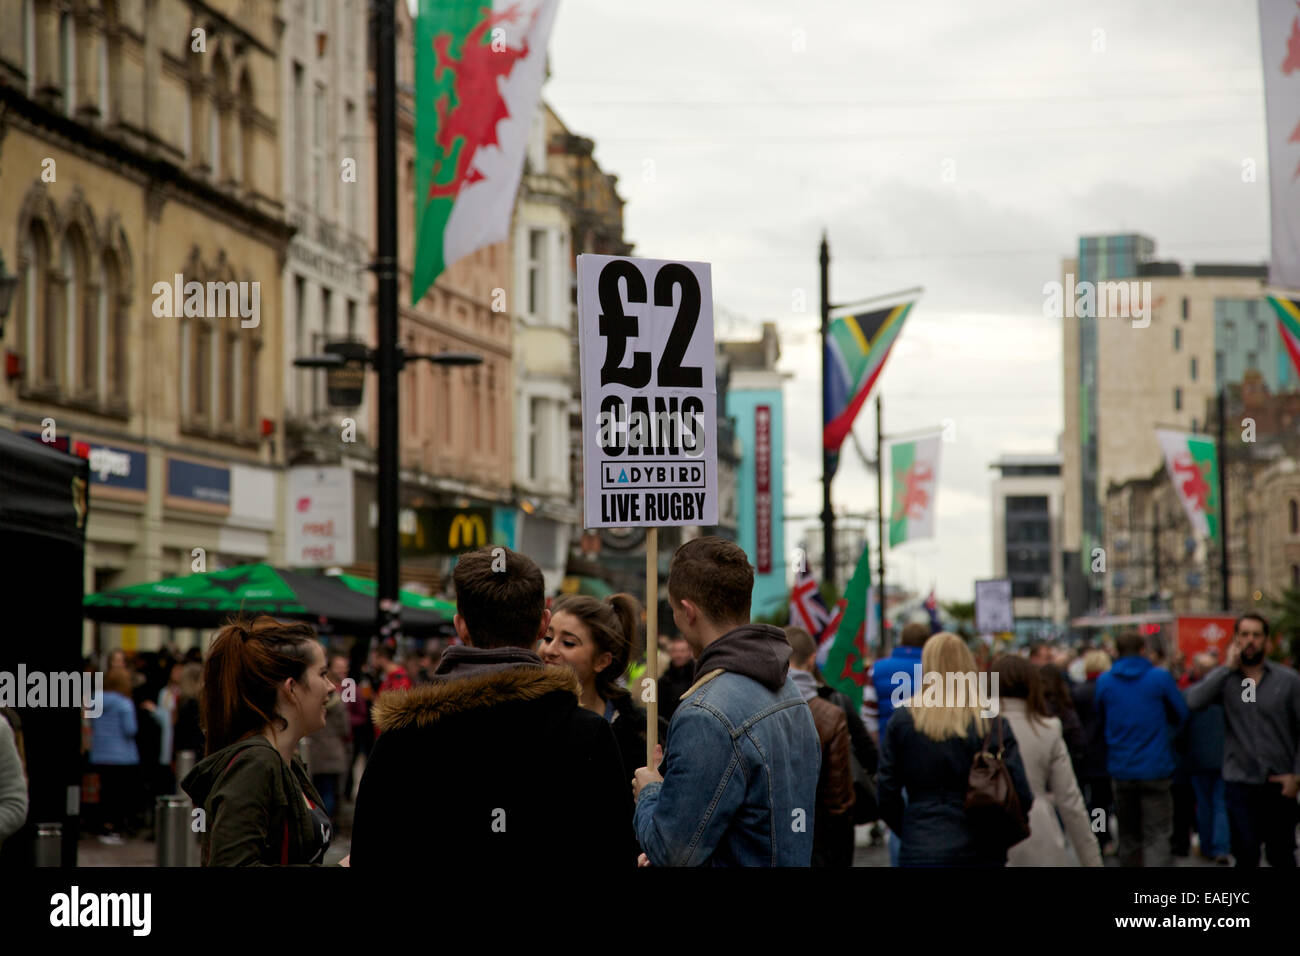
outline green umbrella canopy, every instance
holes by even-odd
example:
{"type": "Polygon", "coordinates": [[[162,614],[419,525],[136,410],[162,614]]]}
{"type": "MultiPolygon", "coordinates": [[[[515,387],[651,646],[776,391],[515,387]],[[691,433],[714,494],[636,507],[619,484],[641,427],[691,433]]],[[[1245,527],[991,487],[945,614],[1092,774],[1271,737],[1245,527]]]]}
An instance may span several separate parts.
{"type": "MultiPolygon", "coordinates": [[[[203,628],[220,626],[233,614],[268,614],[278,618],[303,620],[341,632],[368,633],[375,629],[375,601],[331,577],[304,574],[263,564],[250,564],[213,572],[178,577],[116,589],[87,596],[83,603],[85,617],[107,623],[140,624],[203,628]]],[[[432,609],[407,609],[402,616],[403,631],[412,636],[428,636],[446,630],[445,616],[432,609]]]]}
{"type": "MultiPolygon", "coordinates": [[[[399,593],[399,602],[403,608],[432,612],[449,620],[456,612],[456,603],[434,597],[426,596],[403,588],[399,593]]],[[[336,575],[338,580],[352,590],[371,598],[375,597],[377,590],[377,583],[371,579],[345,574],[336,575]]]]}

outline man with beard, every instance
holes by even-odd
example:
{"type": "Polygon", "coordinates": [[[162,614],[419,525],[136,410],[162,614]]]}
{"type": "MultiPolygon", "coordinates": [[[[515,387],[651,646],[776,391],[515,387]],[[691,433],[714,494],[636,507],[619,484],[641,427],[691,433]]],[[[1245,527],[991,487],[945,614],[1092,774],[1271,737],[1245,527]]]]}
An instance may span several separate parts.
{"type": "Polygon", "coordinates": [[[1261,842],[1271,867],[1295,867],[1296,796],[1300,791],[1300,674],[1267,659],[1272,647],[1267,621],[1256,613],[1247,613],[1236,621],[1233,640],[1224,663],[1186,691],[1187,706],[1196,711],[1217,702],[1223,703],[1226,728],[1222,775],[1230,827],[1231,848],[1237,866],[1258,867],[1261,842]]]}

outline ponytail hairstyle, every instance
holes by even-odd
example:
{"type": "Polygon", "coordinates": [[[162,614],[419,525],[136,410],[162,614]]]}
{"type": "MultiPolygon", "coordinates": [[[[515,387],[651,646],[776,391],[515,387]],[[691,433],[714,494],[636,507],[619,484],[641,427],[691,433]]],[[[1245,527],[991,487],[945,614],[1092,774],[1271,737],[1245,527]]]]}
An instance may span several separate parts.
{"type": "Polygon", "coordinates": [[[608,652],[612,657],[611,664],[594,676],[597,693],[605,700],[613,700],[627,695],[628,691],[616,683],[626,670],[630,661],[639,651],[641,604],[634,596],[624,593],[610,595],[604,602],[586,595],[570,595],[559,598],[552,606],[552,615],[561,612],[571,614],[586,625],[598,654],[608,652]]]}
{"type": "Polygon", "coordinates": [[[287,679],[302,681],[311,658],[317,633],[309,623],[283,622],[264,614],[253,618],[236,618],[219,630],[213,639],[203,673],[200,706],[207,756],[262,731],[269,725],[287,727],[287,721],[276,713],[277,689],[287,679]]]}

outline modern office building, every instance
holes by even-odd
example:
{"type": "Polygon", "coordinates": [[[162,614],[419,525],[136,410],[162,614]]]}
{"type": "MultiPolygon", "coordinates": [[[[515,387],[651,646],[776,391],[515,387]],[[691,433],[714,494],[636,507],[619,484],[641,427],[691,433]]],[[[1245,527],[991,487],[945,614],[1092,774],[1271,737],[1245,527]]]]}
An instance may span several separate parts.
{"type": "Polygon", "coordinates": [[[1055,300],[1044,288],[1049,306],[1062,321],[1063,347],[1064,426],[1062,473],[1064,485],[1063,551],[1066,594],[1071,618],[1104,607],[1105,580],[1091,569],[1101,556],[1105,534],[1104,501],[1109,485],[1150,476],[1163,459],[1154,434],[1158,427],[1197,431],[1207,428],[1207,403],[1248,368],[1258,368],[1278,388],[1295,387],[1294,373],[1281,367],[1285,355],[1263,296],[1266,266],[1200,264],[1190,267],[1155,260],[1155,240],[1133,235],[1080,237],[1077,257],[1065,260],[1055,300]]]}
{"type": "Polygon", "coordinates": [[[1061,472],[1062,454],[1005,454],[990,466],[999,472],[991,486],[993,521],[993,578],[1010,578],[1012,585],[1013,611],[1018,635],[1025,637],[1057,636],[1067,622],[1061,534],[1064,499],[1061,472]]]}

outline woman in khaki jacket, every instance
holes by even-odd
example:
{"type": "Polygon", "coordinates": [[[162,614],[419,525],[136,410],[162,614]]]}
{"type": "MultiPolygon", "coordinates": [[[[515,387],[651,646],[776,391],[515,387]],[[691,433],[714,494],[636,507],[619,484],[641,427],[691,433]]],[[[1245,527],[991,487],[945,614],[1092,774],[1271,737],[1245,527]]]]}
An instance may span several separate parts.
{"type": "Polygon", "coordinates": [[[1032,835],[1009,849],[1007,857],[1007,866],[1066,866],[1067,862],[1064,838],[1066,833],[1081,865],[1093,867],[1102,867],[1101,855],[1073,769],[1059,718],[1048,717],[1039,672],[1027,659],[1003,654],[992,662],[992,670],[996,675],[1001,712],[1013,729],[1034,799],[1029,816],[1032,835]],[[1058,811],[1065,826],[1064,835],[1057,818],[1058,811]]]}

